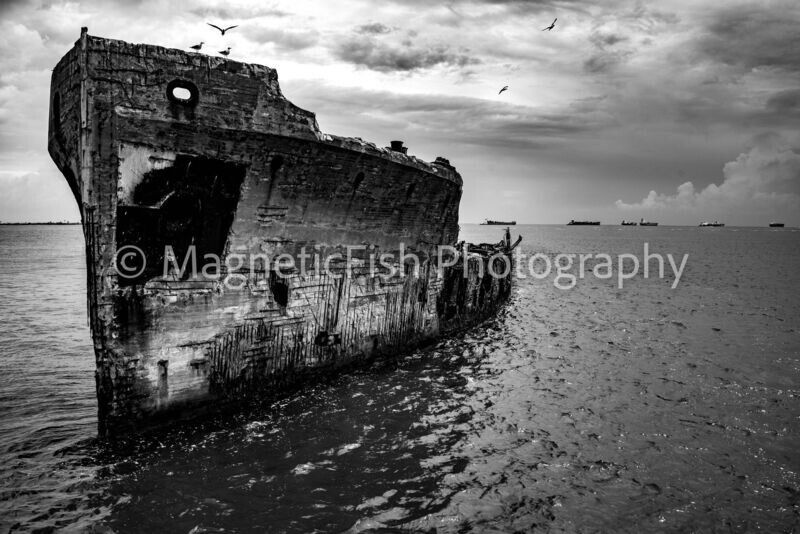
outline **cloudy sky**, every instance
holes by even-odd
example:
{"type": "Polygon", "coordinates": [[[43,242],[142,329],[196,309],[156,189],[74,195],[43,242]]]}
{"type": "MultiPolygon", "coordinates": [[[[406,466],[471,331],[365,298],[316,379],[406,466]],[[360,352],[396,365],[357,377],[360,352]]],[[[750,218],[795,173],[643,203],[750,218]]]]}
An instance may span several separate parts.
{"type": "Polygon", "coordinates": [[[204,40],[208,54],[232,46],[231,58],[277,67],[284,94],[297,105],[315,112],[323,132],[361,137],[381,145],[402,138],[412,153],[424,159],[447,156],[465,178],[460,221],[476,223],[484,218],[511,218],[528,223],[562,223],[570,219],[593,218],[610,224],[640,216],[667,224],[695,224],[709,218],[735,225],[764,225],[773,219],[800,226],[800,1],[700,2],[689,0],[583,2],[576,0],[453,0],[449,2],[349,0],[302,1],[141,0],[116,3],[99,0],[2,0],[0,7],[0,221],[79,219],[73,197],[46,152],[47,119],[50,70],[79,36],[81,25],[97,36],[183,48],[204,40]],[[205,22],[240,26],[223,37],[205,22]],[[554,31],[540,31],[558,17],[554,31]]]}

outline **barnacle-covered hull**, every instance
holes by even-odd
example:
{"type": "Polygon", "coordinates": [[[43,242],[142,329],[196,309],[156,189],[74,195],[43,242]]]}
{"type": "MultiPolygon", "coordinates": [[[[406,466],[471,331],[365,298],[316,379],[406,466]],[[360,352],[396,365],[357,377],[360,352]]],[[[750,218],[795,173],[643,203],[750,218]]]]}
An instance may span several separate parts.
{"type": "Polygon", "coordinates": [[[52,77],[49,152],[68,181],[80,208],[86,242],[89,316],[96,355],[100,433],[112,435],[168,422],[276,390],[336,367],[394,353],[479,321],[494,313],[510,292],[510,274],[488,276],[489,257],[447,247],[456,245],[462,178],[442,157],[431,165],[406,154],[403,148],[383,149],[364,141],[321,134],[313,114],[294,106],[282,96],[274,69],[164,48],[91,37],[84,30],[75,47],[58,63],[52,77]]]}

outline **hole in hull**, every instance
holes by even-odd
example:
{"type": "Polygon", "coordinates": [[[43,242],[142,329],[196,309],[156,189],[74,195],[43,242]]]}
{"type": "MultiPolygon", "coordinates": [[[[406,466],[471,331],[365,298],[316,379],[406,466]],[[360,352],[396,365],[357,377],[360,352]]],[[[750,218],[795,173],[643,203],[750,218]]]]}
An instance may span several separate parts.
{"type": "MultiPolygon", "coordinates": [[[[222,258],[229,231],[234,218],[246,170],[245,166],[199,157],[177,156],[174,166],[147,172],[133,193],[134,205],[120,206],[117,213],[117,248],[133,245],[141,249],[146,259],[146,267],[137,277],[118,279],[120,286],[134,285],[163,274],[166,247],[171,247],[180,268],[193,249],[199,274],[208,262],[211,272],[216,264],[206,254],[222,258]]],[[[192,261],[181,275],[184,280],[192,275],[192,261]]]]}
{"type": "Polygon", "coordinates": [[[196,86],[191,82],[184,80],[174,80],[167,85],[167,96],[170,101],[174,103],[190,106],[194,106],[197,102],[199,98],[199,92],[196,86]]]}

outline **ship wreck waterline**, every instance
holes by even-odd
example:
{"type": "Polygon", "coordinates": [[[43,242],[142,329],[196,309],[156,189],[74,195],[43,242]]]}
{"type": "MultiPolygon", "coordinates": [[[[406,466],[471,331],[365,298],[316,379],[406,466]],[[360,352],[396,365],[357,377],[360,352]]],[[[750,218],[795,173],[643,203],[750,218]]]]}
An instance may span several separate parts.
{"type": "Polygon", "coordinates": [[[397,141],[387,150],[357,139],[322,134],[313,115],[283,98],[274,69],[205,55],[88,36],[85,27],[74,48],[57,64],[52,77],[48,151],[68,182],[80,209],[86,243],[88,311],[96,356],[99,432],[107,436],[158,425],[252,397],[331,369],[398,352],[476,323],[495,313],[511,292],[511,274],[485,276],[497,255],[510,260],[512,246],[508,237],[497,246],[461,247],[453,265],[441,269],[436,257],[439,245],[456,245],[462,179],[444,157],[429,164],[409,155],[397,141]],[[364,268],[364,256],[326,263],[336,271],[313,269],[277,277],[275,264],[244,262],[243,287],[231,291],[217,277],[160,272],[168,245],[182,259],[192,249],[198,256],[297,256],[311,252],[326,259],[346,257],[345,250],[358,245],[364,253],[406,251],[419,260],[414,268],[402,263],[389,275],[364,268]],[[119,276],[117,252],[131,245],[147,254],[147,265],[134,277],[119,276]]]}

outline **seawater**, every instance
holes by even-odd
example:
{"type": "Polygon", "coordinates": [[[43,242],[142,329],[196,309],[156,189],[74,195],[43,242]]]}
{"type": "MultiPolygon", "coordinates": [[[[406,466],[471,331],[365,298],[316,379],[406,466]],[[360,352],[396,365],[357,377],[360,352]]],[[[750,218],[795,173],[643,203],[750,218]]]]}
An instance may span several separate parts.
{"type": "MultiPolygon", "coordinates": [[[[619,289],[617,281],[587,276],[568,291],[557,289],[551,279],[518,279],[511,300],[496,317],[452,339],[307,389],[273,404],[132,441],[123,451],[97,441],[93,348],[86,320],[85,263],[81,230],[75,226],[1,226],[0,231],[0,531],[151,532],[307,532],[418,531],[427,532],[791,531],[800,527],[800,230],[745,228],[515,226],[511,232],[523,234],[522,254],[641,253],[645,241],[653,252],[690,255],[681,280],[635,277],[619,289]]],[[[461,238],[476,242],[500,240],[501,228],[464,224],[461,238]]]]}

